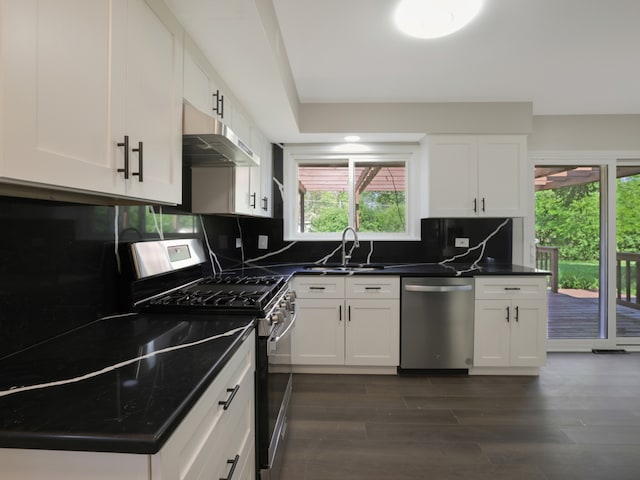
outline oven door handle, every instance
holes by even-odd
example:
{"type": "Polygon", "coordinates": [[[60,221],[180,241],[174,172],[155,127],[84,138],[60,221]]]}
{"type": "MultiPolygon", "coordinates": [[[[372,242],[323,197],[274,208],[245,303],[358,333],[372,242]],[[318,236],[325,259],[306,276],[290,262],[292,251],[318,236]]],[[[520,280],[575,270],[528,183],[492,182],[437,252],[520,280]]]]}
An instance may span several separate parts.
{"type": "Polygon", "coordinates": [[[294,313],[291,318],[291,319],[286,326],[284,330],[277,335],[272,335],[269,339],[269,353],[273,352],[277,350],[277,343],[289,334],[295,323],[296,319],[296,314],[294,313]]]}

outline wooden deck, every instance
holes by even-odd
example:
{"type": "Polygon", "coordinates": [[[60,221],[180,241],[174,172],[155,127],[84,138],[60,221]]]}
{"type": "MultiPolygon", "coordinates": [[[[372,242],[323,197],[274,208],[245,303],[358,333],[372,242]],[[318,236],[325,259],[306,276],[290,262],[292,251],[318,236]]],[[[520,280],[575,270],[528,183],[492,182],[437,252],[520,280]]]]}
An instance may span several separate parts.
{"type": "MultiPolygon", "coordinates": [[[[581,298],[561,293],[556,293],[549,291],[548,296],[549,314],[548,339],[561,339],[600,338],[599,327],[599,300],[598,296],[581,298]]],[[[620,305],[616,306],[617,317],[617,337],[640,337],[640,310],[620,305]]]]}

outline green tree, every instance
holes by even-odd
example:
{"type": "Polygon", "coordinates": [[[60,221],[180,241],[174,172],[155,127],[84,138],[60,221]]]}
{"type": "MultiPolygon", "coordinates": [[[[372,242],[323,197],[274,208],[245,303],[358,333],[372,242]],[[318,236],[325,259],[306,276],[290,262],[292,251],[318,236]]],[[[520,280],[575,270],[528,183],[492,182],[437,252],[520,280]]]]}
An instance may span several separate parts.
{"type": "Polygon", "coordinates": [[[560,258],[566,260],[595,260],[599,259],[600,239],[600,202],[599,185],[595,183],[587,184],[558,189],[540,191],[536,193],[536,236],[541,245],[558,246],[560,258]]]}
{"type": "Polygon", "coordinates": [[[616,188],[616,200],[617,204],[616,209],[617,214],[616,223],[617,250],[627,252],[636,252],[640,251],[640,176],[618,178],[616,188]]]}

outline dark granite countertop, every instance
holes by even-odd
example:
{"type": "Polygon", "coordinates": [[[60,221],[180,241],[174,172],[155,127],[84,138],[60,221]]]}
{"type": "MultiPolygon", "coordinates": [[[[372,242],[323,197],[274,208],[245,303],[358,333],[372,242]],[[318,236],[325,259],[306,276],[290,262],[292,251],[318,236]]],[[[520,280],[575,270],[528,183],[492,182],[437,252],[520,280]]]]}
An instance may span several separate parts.
{"type": "Polygon", "coordinates": [[[102,319],[4,358],[0,360],[0,447],[138,453],[151,454],[156,453],[252,330],[255,320],[250,316],[230,315],[208,316],[173,314],[134,314],[102,319]],[[69,383],[6,394],[7,390],[83,377],[90,377],[69,383]],[[179,345],[186,346],[168,351],[161,351],[179,345]],[[126,361],[130,362],[117,368],[109,368],[126,361]]]}
{"type": "Polygon", "coordinates": [[[384,264],[379,263],[369,264],[359,264],[355,263],[349,265],[374,267],[370,269],[343,272],[338,269],[339,264],[298,264],[258,265],[225,271],[224,273],[240,273],[244,275],[292,275],[297,274],[320,275],[398,275],[402,277],[427,277],[432,276],[450,277],[461,276],[468,277],[494,275],[550,275],[550,272],[513,264],[487,263],[476,265],[457,263],[418,263],[384,264]],[[326,271],[315,269],[324,265],[328,267],[326,271]]]}

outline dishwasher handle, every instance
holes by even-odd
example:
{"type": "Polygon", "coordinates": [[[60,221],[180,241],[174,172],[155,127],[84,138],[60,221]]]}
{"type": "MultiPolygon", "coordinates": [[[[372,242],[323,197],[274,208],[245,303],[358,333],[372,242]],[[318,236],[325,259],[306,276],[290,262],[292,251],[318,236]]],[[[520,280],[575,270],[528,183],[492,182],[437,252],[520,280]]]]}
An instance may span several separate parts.
{"type": "Polygon", "coordinates": [[[431,285],[409,284],[405,284],[405,291],[416,292],[439,292],[446,293],[451,292],[468,291],[472,290],[472,285],[431,285]]]}

